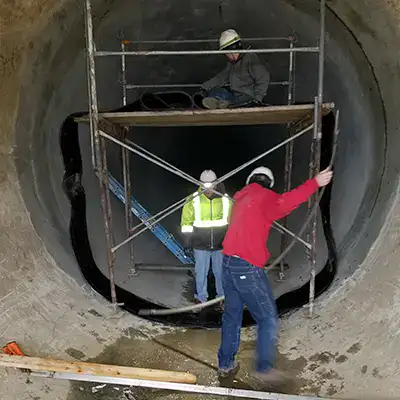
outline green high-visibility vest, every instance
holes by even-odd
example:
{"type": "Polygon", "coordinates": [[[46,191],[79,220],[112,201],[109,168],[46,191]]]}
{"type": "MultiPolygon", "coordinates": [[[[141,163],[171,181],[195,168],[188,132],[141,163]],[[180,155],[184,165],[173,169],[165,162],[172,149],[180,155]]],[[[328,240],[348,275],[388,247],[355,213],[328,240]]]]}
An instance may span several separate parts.
{"type": "Polygon", "coordinates": [[[195,192],[192,196],[188,197],[192,201],[187,202],[183,208],[181,220],[181,225],[182,233],[192,233],[194,228],[201,228],[222,227],[228,225],[230,209],[231,209],[232,203],[228,196],[226,194],[222,197],[216,197],[210,200],[208,197],[203,194],[199,194],[199,192],[195,192]]]}

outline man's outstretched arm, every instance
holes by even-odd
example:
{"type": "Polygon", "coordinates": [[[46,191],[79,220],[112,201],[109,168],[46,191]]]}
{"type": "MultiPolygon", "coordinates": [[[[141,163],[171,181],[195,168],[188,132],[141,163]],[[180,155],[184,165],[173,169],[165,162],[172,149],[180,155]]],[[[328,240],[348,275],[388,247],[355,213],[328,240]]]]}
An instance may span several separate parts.
{"type": "Polygon", "coordinates": [[[276,219],[281,219],[289,214],[295,209],[305,202],[321,187],[328,185],[332,179],[333,173],[330,169],[325,169],[327,170],[322,171],[314,178],[308,180],[303,184],[296,188],[279,196],[277,203],[277,212],[276,219]]]}

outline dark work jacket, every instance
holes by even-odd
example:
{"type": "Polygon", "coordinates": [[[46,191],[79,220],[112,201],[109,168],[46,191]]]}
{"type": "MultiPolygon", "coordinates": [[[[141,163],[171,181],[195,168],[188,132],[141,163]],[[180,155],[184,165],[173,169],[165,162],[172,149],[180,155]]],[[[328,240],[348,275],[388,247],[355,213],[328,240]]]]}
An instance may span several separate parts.
{"type": "Polygon", "coordinates": [[[260,60],[256,53],[248,53],[242,55],[236,62],[228,62],[225,68],[221,72],[211,79],[203,84],[202,89],[207,90],[207,91],[215,87],[229,86],[230,90],[241,94],[246,94],[260,103],[266,95],[270,79],[270,74],[267,68],[260,60]]]}

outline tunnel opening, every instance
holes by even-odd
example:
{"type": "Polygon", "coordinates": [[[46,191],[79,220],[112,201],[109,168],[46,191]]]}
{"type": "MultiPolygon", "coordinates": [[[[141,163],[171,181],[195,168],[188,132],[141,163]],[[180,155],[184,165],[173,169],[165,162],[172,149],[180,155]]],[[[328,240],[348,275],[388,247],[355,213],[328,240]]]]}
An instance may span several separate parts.
{"type": "MultiPolygon", "coordinates": [[[[107,277],[107,270],[100,272],[90,250],[90,241],[87,234],[85,191],[80,179],[76,179],[76,172],[81,173],[81,162],[77,126],[75,122],[72,127],[68,127],[62,130],[61,138],[63,153],[66,164],[66,174],[63,182],[71,202],[71,218],[70,231],[74,252],[86,279],[100,294],[111,300],[109,289],[110,283],[107,277]]],[[[148,291],[152,284],[155,290],[158,286],[157,276],[162,276],[164,289],[161,294],[153,293],[146,299],[144,295],[140,296],[135,295],[138,291],[137,287],[127,285],[125,290],[117,281],[116,290],[118,301],[123,303],[122,308],[136,314],[143,309],[156,309],[164,306],[166,302],[175,300],[177,294],[168,287],[168,279],[178,282],[176,288],[180,290],[179,286],[184,278],[189,296],[189,303],[193,296],[193,277],[189,274],[182,276],[186,271],[183,267],[179,274],[162,271],[149,274],[151,282],[146,281],[142,276],[134,277],[139,285],[145,286],[148,291]],[[188,288],[187,281],[192,287],[188,288]]],[[[328,248],[327,259],[317,274],[315,294],[317,297],[329,287],[335,275],[337,259],[335,246],[330,223],[330,192],[322,197],[321,207],[322,228],[326,238],[321,237],[320,241],[326,240],[328,248]]],[[[152,320],[188,326],[216,327],[220,322],[220,314],[211,308],[199,315],[180,314],[160,317],[150,316],[152,320]]],[[[288,293],[278,296],[277,305],[280,315],[298,308],[307,303],[309,298],[309,284],[299,285],[295,290],[291,290],[297,279],[289,275],[288,293]]],[[[331,112],[323,118],[323,134],[321,164],[323,168],[331,163],[333,130],[335,118],[331,112]]],[[[216,155],[208,155],[208,161],[214,161],[217,168],[227,168],[227,161],[216,155]]],[[[231,180],[229,187],[239,189],[244,185],[237,178],[231,180]]],[[[173,215],[170,219],[171,226],[179,225],[180,216],[173,215]]],[[[254,322],[246,310],[244,320],[245,325],[254,322]]],[[[111,170],[117,174],[121,174],[119,162],[116,168],[110,165],[111,170]]],[[[126,273],[126,254],[121,261],[126,273]]],[[[187,161],[188,171],[193,164],[192,159],[187,161]]],[[[222,139],[227,133],[223,128],[220,132],[222,139]]],[[[237,134],[242,138],[243,132],[239,129],[237,134]]],[[[208,293],[215,296],[212,289],[208,293]]],[[[271,274],[270,280],[277,275],[271,274]]],[[[277,158],[284,158],[284,154],[277,158]]],[[[187,135],[184,129],[182,134],[187,135]]],[[[186,190],[189,184],[185,183],[186,190]]],[[[145,176],[153,176],[152,173],[145,176]]],[[[201,127],[200,132],[205,130],[201,127]]],[[[185,145],[181,149],[186,149],[185,145]]]]}
{"type": "MultiPolygon", "coordinates": [[[[365,56],[346,28],[331,12],[328,19],[326,98],[335,102],[343,112],[342,132],[335,171],[337,176],[332,190],[331,213],[333,235],[339,251],[338,282],[356,270],[356,259],[362,260],[366,250],[352,252],[348,261],[349,247],[356,247],[367,224],[365,217],[374,211],[384,164],[384,139],[380,133],[385,128],[378,87],[365,56]],[[355,172],[355,165],[361,165],[361,176],[355,172]]],[[[78,277],[68,240],[69,206],[60,187],[63,168],[59,155],[55,153],[57,139],[54,132],[65,116],[78,109],[86,109],[86,81],[82,42],[72,28],[81,25],[82,20],[75,15],[76,21],[69,26],[68,41],[72,55],[68,57],[56,48],[47,48],[54,72],[48,82],[43,81],[44,67],[40,62],[34,69],[38,77],[34,81],[41,98],[48,100],[48,107],[39,107],[33,121],[21,112],[18,131],[31,131],[34,136],[31,148],[17,135],[17,161],[22,182],[31,179],[26,162],[34,167],[36,186],[30,190],[28,184],[23,188],[36,228],[51,249],[63,247],[65,252],[52,251],[56,259],[69,273],[78,277]],[[46,152],[46,162],[43,162],[43,148],[46,152]],[[81,100],[76,93],[83,93],[81,100]]],[[[219,175],[245,161],[260,148],[270,147],[286,134],[285,127],[269,127],[250,127],[178,129],[165,128],[133,130],[131,134],[135,141],[197,177],[204,167],[204,151],[193,145],[196,137],[212,138],[214,145],[206,150],[219,175]]],[[[285,35],[295,26],[301,43],[316,39],[318,30],[317,7],[301,9],[281,1],[272,2],[269,14],[257,20],[255,9],[263,3],[256,1],[245,7],[235,2],[234,12],[227,23],[243,26],[244,36],[265,35],[274,28],[285,35]],[[246,21],[253,17],[257,21],[251,29],[236,17],[241,14],[246,21]],[[288,21],[279,29],[276,21],[284,21],[283,15],[288,21]]],[[[135,195],[153,212],[192,191],[185,182],[174,178],[134,157],[132,161],[132,178],[135,195]]],[[[176,60],[135,61],[131,79],[158,79],[165,82],[199,81],[219,69],[221,60],[217,58],[195,58],[182,65],[176,60]]],[[[83,181],[86,197],[87,226],[90,244],[79,241],[83,253],[91,251],[100,270],[106,271],[104,240],[99,234],[101,223],[98,185],[91,171],[89,151],[89,135],[82,128],[79,137],[84,172],[83,181]]],[[[167,30],[169,38],[179,37],[185,31],[185,38],[218,35],[221,22],[209,17],[210,26],[190,27],[190,17],[171,26],[167,23],[169,12],[172,17],[174,7],[162,3],[167,12],[163,29],[150,23],[159,17],[158,11],[143,17],[154,30],[142,29],[142,36],[160,38],[167,30]]],[[[98,46],[114,46],[121,25],[135,34],[132,17],[123,16],[123,7],[113,3],[112,8],[100,4],[96,10],[100,23],[97,30],[98,46]]],[[[99,85],[102,108],[111,109],[120,103],[120,91],[115,79],[118,75],[119,66],[117,61],[101,61],[98,70],[99,80],[107,85],[99,85]]],[[[315,92],[316,78],[314,64],[299,55],[297,62],[297,100],[309,102],[315,92]]],[[[174,262],[170,255],[148,234],[137,240],[138,258],[146,262],[174,262]]],[[[151,273],[151,279],[137,280],[136,296],[153,301],[165,297],[160,289],[160,281],[165,285],[165,277],[151,273]]],[[[308,166],[309,141],[304,138],[295,147],[295,164],[294,186],[304,180],[308,166]]],[[[120,165],[120,150],[111,144],[108,151],[110,170],[121,182],[120,165]]],[[[308,276],[298,267],[299,275],[286,293],[278,293],[277,298],[292,292],[307,284],[308,276]]],[[[195,10],[184,10],[195,22],[211,13],[209,5],[205,4],[195,10]]],[[[123,238],[123,207],[115,200],[115,226],[121,228],[116,237],[123,238]]],[[[286,60],[271,57],[267,60],[273,73],[279,78],[286,60]]],[[[288,264],[306,264],[304,251],[297,245],[290,256],[293,260],[288,264]]],[[[248,171],[244,171],[237,179],[227,182],[228,190],[232,193],[242,186],[248,171]]],[[[283,153],[278,152],[267,161],[276,171],[282,171],[283,153]]],[[[177,215],[165,221],[166,228],[178,236],[177,215]]],[[[274,88],[270,91],[271,103],[283,104],[284,95],[274,88]]],[[[299,210],[298,216],[288,222],[295,232],[301,224],[305,210],[299,210]]],[[[322,236],[319,264],[321,269],[326,262],[327,250],[325,241],[322,236]]],[[[122,288],[126,278],[125,255],[122,251],[119,260],[123,274],[119,278],[122,288]]],[[[271,238],[270,248],[278,250],[279,235],[271,238]]],[[[26,110],[32,99],[24,98],[20,110],[26,110]]]]}

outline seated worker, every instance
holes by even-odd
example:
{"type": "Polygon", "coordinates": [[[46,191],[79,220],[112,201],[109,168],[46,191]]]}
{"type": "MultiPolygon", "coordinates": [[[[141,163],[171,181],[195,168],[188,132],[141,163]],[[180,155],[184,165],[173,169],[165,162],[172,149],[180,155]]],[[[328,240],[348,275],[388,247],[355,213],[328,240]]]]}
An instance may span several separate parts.
{"type": "MultiPolygon", "coordinates": [[[[182,210],[181,221],[181,229],[183,236],[185,249],[194,248],[195,266],[195,277],[197,294],[195,296],[196,302],[201,303],[206,302],[208,298],[207,279],[211,260],[213,273],[215,278],[217,295],[224,296],[221,279],[222,269],[222,244],[228,225],[230,210],[233,202],[225,195],[222,197],[209,190],[200,195],[197,194],[203,190],[200,188],[195,193],[188,198],[190,201],[186,203],[182,210]]],[[[207,188],[213,188],[221,193],[225,193],[225,188],[222,182],[214,188],[214,183],[217,179],[216,174],[211,170],[204,170],[200,176],[200,180],[207,188]]]]}
{"type": "MultiPolygon", "coordinates": [[[[201,91],[205,98],[202,101],[204,107],[210,109],[239,107],[255,103],[262,103],[263,99],[266,95],[270,79],[270,73],[264,64],[262,64],[257,54],[253,53],[239,54],[241,53],[230,53],[225,55],[229,61],[224,70],[208,81],[203,84],[201,91]]],[[[227,50],[242,49],[241,39],[237,32],[231,28],[221,33],[219,44],[220,50],[227,50]]]]}

